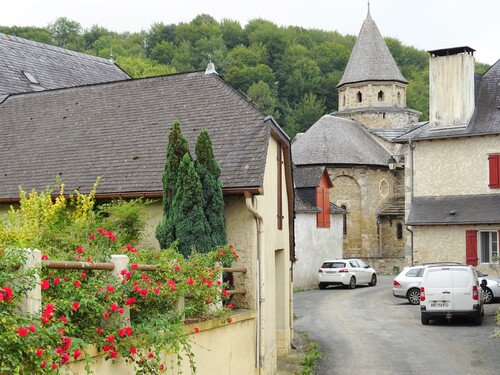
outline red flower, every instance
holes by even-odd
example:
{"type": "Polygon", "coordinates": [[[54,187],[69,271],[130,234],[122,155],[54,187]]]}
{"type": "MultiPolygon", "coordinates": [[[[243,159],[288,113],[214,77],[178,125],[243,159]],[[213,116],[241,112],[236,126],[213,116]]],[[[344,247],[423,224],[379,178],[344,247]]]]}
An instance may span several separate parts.
{"type": "Polygon", "coordinates": [[[113,358],[117,358],[117,352],[113,351],[110,353],[110,357],[113,358]]]}
{"type": "Polygon", "coordinates": [[[239,257],[239,255],[234,251],[233,250],[233,255],[237,260],[239,257]]]}
{"type": "Polygon", "coordinates": [[[199,332],[199,328],[197,327],[194,328],[195,333],[198,333],[199,332]]]}
{"type": "Polygon", "coordinates": [[[76,301],[72,303],[72,309],[73,311],[77,311],[80,307],[78,301],[77,303],[76,301]]]}
{"type": "Polygon", "coordinates": [[[106,288],[108,292],[113,293],[115,290],[113,286],[109,285],[106,287],[106,288]]]}
{"type": "Polygon", "coordinates": [[[156,287],[155,289],[154,287],[154,293],[156,294],[160,294],[160,288],[156,287]]]}
{"type": "Polygon", "coordinates": [[[63,353],[62,355],[61,364],[64,364],[69,361],[70,357],[71,356],[67,353],[63,353]]]}
{"type": "Polygon", "coordinates": [[[81,286],[81,282],[78,280],[77,279],[74,283],[75,288],[76,287],[80,287],[81,286]]]}
{"type": "Polygon", "coordinates": [[[89,237],[90,240],[93,240],[95,238],[95,234],[91,234],[89,237]]]}
{"type": "Polygon", "coordinates": [[[57,365],[58,364],[54,363],[51,365],[51,367],[53,370],[57,369],[57,365]]]}
{"type": "Polygon", "coordinates": [[[43,254],[41,257],[42,260],[48,260],[49,259],[48,255],[43,254]]]}
{"type": "Polygon", "coordinates": [[[137,349],[134,347],[133,347],[129,349],[130,353],[133,355],[137,354],[137,349]]]}
{"type": "Polygon", "coordinates": [[[85,279],[87,276],[87,274],[83,272],[81,274],[81,278],[85,279]]]}
{"type": "Polygon", "coordinates": [[[32,323],[28,328],[29,331],[33,333],[37,330],[36,329],[34,325],[32,323]]]}
{"type": "Polygon", "coordinates": [[[230,309],[233,309],[234,307],[234,305],[233,304],[229,304],[226,306],[230,309]]]}
{"type": "Polygon", "coordinates": [[[189,277],[188,279],[188,283],[189,285],[193,285],[194,284],[194,280],[191,278],[193,277],[189,277]]]}
{"type": "Polygon", "coordinates": [[[174,268],[174,270],[179,271],[181,270],[181,267],[179,265],[175,265],[174,268]]]}
{"type": "Polygon", "coordinates": [[[234,248],[233,244],[229,244],[229,248],[232,249],[234,248]]]}
{"type": "Polygon", "coordinates": [[[106,337],[107,341],[111,343],[114,343],[115,341],[115,340],[114,336],[110,335],[109,335],[107,336],[106,337]]]}
{"type": "Polygon", "coordinates": [[[38,356],[42,356],[43,354],[43,350],[40,348],[37,349],[35,354],[38,356]]]}
{"type": "Polygon", "coordinates": [[[56,277],[56,278],[53,279],[53,284],[56,284],[54,285],[60,284],[60,279],[56,277]]]}
{"type": "Polygon", "coordinates": [[[97,330],[97,334],[101,334],[102,332],[102,327],[98,327],[97,330]]]}
{"type": "Polygon", "coordinates": [[[68,322],[66,317],[63,315],[58,319],[61,321],[65,324],[67,324],[67,322],[68,322]]]}
{"type": "Polygon", "coordinates": [[[42,290],[46,290],[50,287],[50,283],[46,280],[42,280],[41,284],[41,288],[42,290]]]}
{"type": "Polygon", "coordinates": [[[79,254],[83,253],[84,248],[82,247],[84,246],[81,246],[77,248],[76,252],[79,254]]]}
{"type": "Polygon", "coordinates": [[[76,359],[80,357],[82,353],[79,349],[76,349],[73,354],[74,358],[76,359]]]}
{"type": "Polygon", "coordinates": [[[0,300],[3,300],[7,302],[12,300],[13,298],[13,293],[11,288],[7,287],[0,289],[0,300]]]}
{"type": "Polygon", "coordinates": [[[124,309],[123,308],[119,308],[119,310],[118,310],[120,314],[123,314],[124,313],[124,309]]]}
{"type": "Polygon", "coordinates": [[[153,352],[149,352],[147,356],[150,358],[154,358],[155,356],[153,352]]]}
{"type": "Polygon", "coordinates": [[[103,313],[103,317],[106,319],[108,319],[110,317],[110,313],[107,311],[106,311],[103,313]]]}
{"type": "Polygon", "coordinates": [[[47,364],[46,361],[42,361],[41,363],[41,367],[43,368],[46,367],[47,364]]]}
{"type": "Polygon", "coordinates": [[[28,334],[28,329],[24,328],[22,328],[22,327],[18,329],[18,335],[21,337],[26,337],[28,334]]]}
{"type": "Polygon", "coordinates": [[[118,310],[118,306],[114,303],[112,303],[111,305],[110,303],[110,308],[112,311],[116,311],[118,310]]]}
{"type": "Polygon", "coordinates": [[[165,365],[164,364],[160,364],[160,371],[164,371],[165,369],[165,365]]]}
{"type": "Polygon", "coordinates": [[[127,305],[131,305],[135,303],[135,299],[136,298],[132,297],[128,299],[127,300],[125,303],[127,305]]]}
{"type": "Polygon", "coordinates": [[[138,265],[136,264],[132,264],[131,268],[133,269],[131,270],[137,270],[138,269],[138,265]]]}

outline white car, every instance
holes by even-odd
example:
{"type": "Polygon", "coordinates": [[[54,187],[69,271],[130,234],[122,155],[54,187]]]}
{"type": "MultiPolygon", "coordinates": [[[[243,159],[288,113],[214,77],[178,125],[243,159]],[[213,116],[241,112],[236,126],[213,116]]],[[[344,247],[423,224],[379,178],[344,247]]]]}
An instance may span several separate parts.
{"type": "Polygon", "coordinates": [[[332,285],[341,285],[349,287],[351,289],[355,288],[357,284],[367,284],[371,286],[375,286],[377,282],[377,278],[376,271],[371,266],[366,264],[361,259],[339,259],[335,260],[326,260],[318,270],[317,275],[318,285],[320,289],[326,289],[327,286],[332,285]]]}

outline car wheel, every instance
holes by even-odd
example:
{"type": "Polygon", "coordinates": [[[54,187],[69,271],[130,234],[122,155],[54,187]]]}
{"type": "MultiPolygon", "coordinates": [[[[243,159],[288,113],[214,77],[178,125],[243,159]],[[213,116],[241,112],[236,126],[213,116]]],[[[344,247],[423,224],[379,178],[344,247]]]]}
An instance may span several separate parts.
{"type": "Polygon", "coordinates": [[[326,283],[319,283],[318,285],[320,290],[321,288],[322,290],[326,289],[327,285],[326,283]]]}
{"type": "Polygon", "coordinates": [[[374,273],[371,278],[371,282],[367,285],[371,286],[375,286],[377,283],[377,277],[375,273],[374,273]]]}
{"type": "Polygon", "coordinates": [[[483,302],[487,304],[492,303],[493,299],[493,294],[490,288],[485,288],[483,292],[483,297],[484,295],[483,302]]]}
{"type": "Polygon", "coordinates": [[[354,276],[352,276],[348,285],[349,290],[350,289],[354,289],[356,285],[356,280],[354,276]]]}
{"type": "Polygon", "coordinates": [[[430,319],[422,315],[421,316],[421,323],[424,325],[428,325],[430,320],[428,320],[430,319]]]}
{"type": "Polygon", "coordinates": [[[407,294],[407,298],[410,304],[415,305],[419,305],[420,303],[420,290],[417,288],[413,288],[409,290],[407,294]]]}

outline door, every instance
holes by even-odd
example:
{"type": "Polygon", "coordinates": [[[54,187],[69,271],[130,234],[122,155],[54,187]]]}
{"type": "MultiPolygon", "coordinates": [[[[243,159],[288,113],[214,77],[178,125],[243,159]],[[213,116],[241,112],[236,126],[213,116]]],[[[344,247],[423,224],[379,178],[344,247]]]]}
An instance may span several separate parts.
{"type": "Polygon", "coordinates": [[[453,274],[452,281],[453,285],[452,294],[452,308],[455,310],[472,310],[474,302],[472,294],[473,278],[469,269],[461,268],[453,269],[452,276],[453,274]]]}

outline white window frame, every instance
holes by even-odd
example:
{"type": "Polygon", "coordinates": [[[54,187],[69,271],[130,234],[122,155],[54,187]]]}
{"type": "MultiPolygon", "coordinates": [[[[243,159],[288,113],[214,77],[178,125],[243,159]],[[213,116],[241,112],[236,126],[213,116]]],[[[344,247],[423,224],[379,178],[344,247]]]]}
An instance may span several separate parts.
{"type": "Polygon", "coordinates": [[[498,230],[483,230],[478,232],[478,257],[480,263],[493,263],[496,258],[498,263],[498,257],[500,253],[499,246],[498,230]],[[483,233],[489,233],[488,240],[488,259],[483,259],[483,233]],[[496,249],[494,248],[496,241],[496,249]]]}

